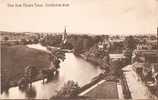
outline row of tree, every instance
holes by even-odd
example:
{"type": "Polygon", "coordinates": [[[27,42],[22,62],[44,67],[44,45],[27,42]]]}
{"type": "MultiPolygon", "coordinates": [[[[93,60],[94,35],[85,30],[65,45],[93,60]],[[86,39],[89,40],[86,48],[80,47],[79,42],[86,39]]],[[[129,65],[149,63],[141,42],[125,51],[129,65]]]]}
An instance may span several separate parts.
{"type": "Polygon", "coordinates": [[[74,50],[75,54],[79,54],[84,52],[88,50],[93,46],[99,42],[99,41],[103,40],[102,37],[103,36],[96,36],[82,35],[70,35],[68,38],[68,43],[71,44],[74,50]]]}

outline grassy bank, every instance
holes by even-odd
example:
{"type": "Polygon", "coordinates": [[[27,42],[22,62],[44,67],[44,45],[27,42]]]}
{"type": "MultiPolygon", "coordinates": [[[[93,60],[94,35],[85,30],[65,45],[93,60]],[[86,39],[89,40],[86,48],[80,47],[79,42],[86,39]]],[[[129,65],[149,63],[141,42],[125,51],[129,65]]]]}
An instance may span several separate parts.
{"type": "Polygon", "coordinates": [[[47,68],[50,66],[50,54],[44,51],[39,50],[31,48],[27,48],[29,47],[23,45],[7,46],[1,45],[1,87],[3,88],[5,84],[6,81],[12,82],[10,81],[16,82],[23,76],[25,67],[29,65],[31,66],[35,66],[38,68],[36,69],[47,68]]]}

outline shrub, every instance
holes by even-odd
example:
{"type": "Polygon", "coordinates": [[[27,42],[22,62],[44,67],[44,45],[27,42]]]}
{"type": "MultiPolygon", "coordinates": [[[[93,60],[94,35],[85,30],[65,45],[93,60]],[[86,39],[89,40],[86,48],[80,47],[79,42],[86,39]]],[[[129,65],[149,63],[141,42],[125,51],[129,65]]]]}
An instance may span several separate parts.
{"type": "Polygon", "coordinates": [[[61,97],[69,97],[76,96],[80,88],[77,82],[75,82],[71,80],[70,80],[65,84],[64,85],[58,92],[57,90],[57,95],[55,96],[56,98],[61,97]]]}

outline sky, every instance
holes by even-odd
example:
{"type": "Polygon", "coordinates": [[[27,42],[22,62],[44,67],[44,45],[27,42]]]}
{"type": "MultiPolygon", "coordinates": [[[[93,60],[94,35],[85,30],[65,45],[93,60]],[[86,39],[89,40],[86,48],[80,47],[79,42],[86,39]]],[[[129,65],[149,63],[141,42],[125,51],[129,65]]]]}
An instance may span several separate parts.
{"type": "Polygon", "coordinates": [[[0,0],[0,31],[4,31],[25,32],[63,32],[64,30],[65,25],[66,27],[68,32],[73,33],[79,33],[102,34],[146,34],[150,33],[152,34],[156,34],[156,29],[158,26],[158,0],[0,0]],[[35,7],[8,7],[8,4],[24,4],[22,3],[32,4],[36,3],[40,3],[45,4],[45,3],[54,4],[65,3],[70,5],[67,7],[43,7],[39,8],[35,7]]]}

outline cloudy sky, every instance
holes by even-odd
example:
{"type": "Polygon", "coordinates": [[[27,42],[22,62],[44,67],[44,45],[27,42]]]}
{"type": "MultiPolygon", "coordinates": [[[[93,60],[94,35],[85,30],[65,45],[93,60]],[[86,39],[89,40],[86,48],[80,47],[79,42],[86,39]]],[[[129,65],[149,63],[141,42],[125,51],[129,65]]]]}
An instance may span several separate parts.
{"type": "Polygon", "coordinates": [[[23,31],[36,32],[61,32],[64,30],[64,26],[66,26],[68,31],[68,32],[75,33],[75,32],[80,33],[86,33],[109,34],[125,34],[130,33],[128,34],[143,33],[155,33],[156,35],[156,27],[158,27],[158,0],[0,0],[0,31],[15,31],[19,32],[23,31]],[[49,3],[68,3],[71,5],[68,7],[56,7],[26,8],[27,7],[16,8],[8,7],[7,4],[10,3],[14,4],[17,3],[21,3],[19,4],[26,3],[30,4],[33,3],[39,3],[44,3],[42,4],[49,3]]]}

